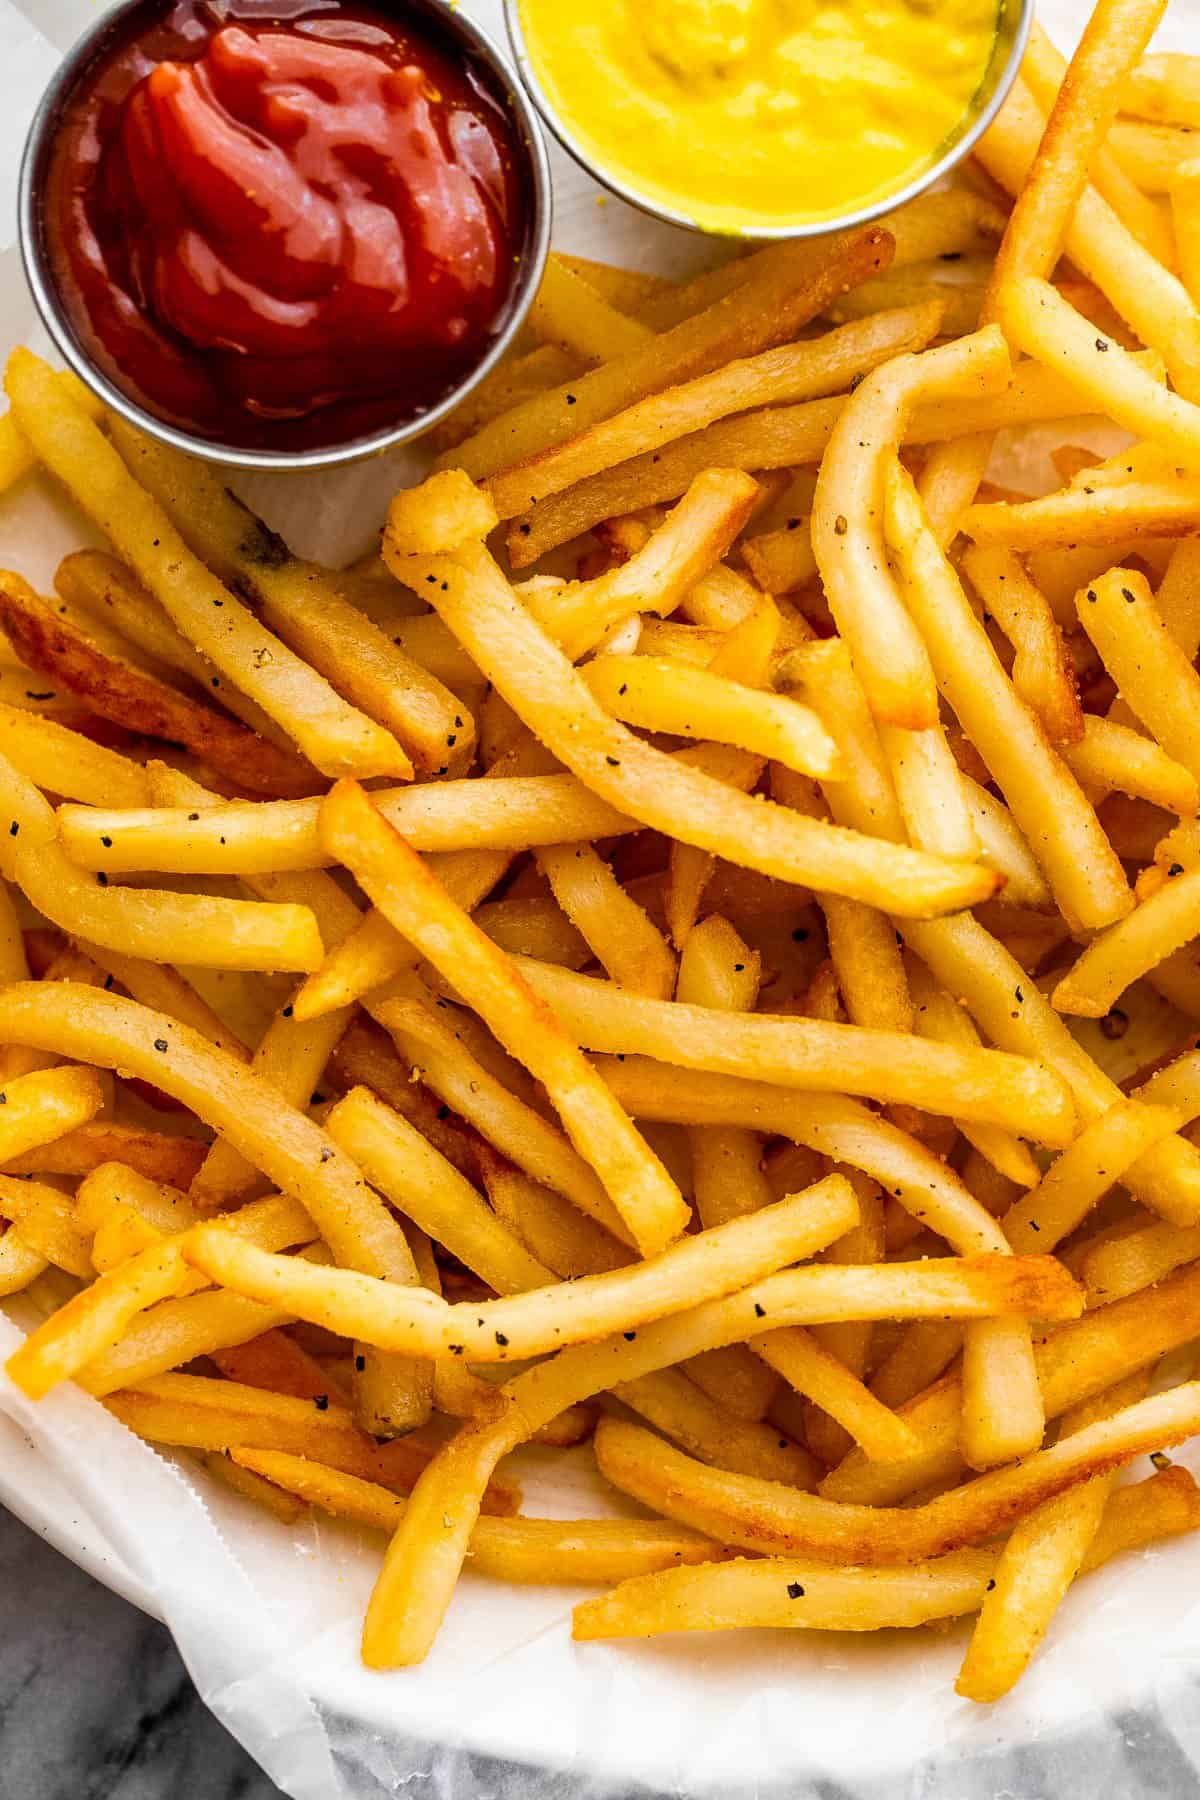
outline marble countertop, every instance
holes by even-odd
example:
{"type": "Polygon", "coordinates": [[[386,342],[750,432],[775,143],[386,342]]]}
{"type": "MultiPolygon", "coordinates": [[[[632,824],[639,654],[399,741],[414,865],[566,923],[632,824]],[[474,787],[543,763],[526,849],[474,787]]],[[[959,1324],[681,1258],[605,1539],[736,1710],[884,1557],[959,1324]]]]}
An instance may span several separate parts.
{"type": "Polygon", "coordinates": [[[282,1800],[281,1793],[202,1705],[166,1630],[89,1578],[0,1507],[0,1593],[3,1597],[3,1630],[0,1634],[0,1792],[5,1800],[282,1800]]]}

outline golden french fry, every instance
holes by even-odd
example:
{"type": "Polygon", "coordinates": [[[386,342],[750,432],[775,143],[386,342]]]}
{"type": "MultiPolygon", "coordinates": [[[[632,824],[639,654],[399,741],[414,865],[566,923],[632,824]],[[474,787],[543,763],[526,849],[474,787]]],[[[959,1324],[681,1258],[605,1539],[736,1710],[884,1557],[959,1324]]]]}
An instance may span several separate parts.
{"type": "Polygon", "coordinates": [[[537,862],[561,908],[611,978],[639,993],[666,1000],[675,986],[675,959],[667,942],[642,907],[620,885],[608,864],[590,845],[578,844],[547,848],[538,853],[537,862]]]}
{"type": "Polygon", "coordinates": [[[1054,745],[1063,746],[1080,742],[1087,726],[1078,697],[1074,667],[1053,611],[1032,581],[1019,557],[1002,548],[973,546],[963,555],[961,567],[1015,651],[1010,680],[1019,696],[1037,716],[1054,745]]]}
{"type": "Polygon", "coordinates": [[[712,738],[779,762],[802,773],[834,779],[839,772],[836,747],[814,712],[794,700],[746,687],[709,670],[681,667],[670,659],[638,654],[598,657],[585,668],[584,679],[601,706],[616,719],[647,729],[675,735],[712,738]]]}
{"type": "Polygon", "coordinates": [[[927,645],[941,691],[1002,789],[1014,817],[1041,864],[1066,917],[1094,930],[1127,913],[1132,902],[1125,874],[1088,801],[1005,674],[958,581],[932,535],[909,477],[894,460],[888,467],[886,493],[888,535],[904,578],[904,600],[927,645]]]}
{"type": "Polygon", "coordinates": [[[0,752],[27,779],[69,799],[91,805],[144,806],[152,802],[145,771],[129,758],[50,718],[26,710],[0,705],[0,752]]]}
{"type": "Polygon", "coordinates": [[[703,1392],[686,1374],[676,1370],[661,1370],[618,1384],[613,1395],[703,1462],[811,1490],[815,1485],[819,1467],[805,1449],[781,1436],[777,1428],[763,1422],[740,1419],[703,1392]]]}
{"type": "MultiPolygon", "coordinates": [[[[682,385],[658,390],[552,449],[493,476],[485,487],[501,519],[510,517],[596,473],[707,427],[729,414],[760,406],[793,403],[837,393],[878,354],[879,346],[894,336],[899,321],[884,315],[845,324],[821,337],[783,345],[750,358],[737,359],[682,385]]],[[[927,338],[935,333],[943,315],[939,304],[926,302],[907,308],[906,328],[927,338]]]]}
{"type": "Polygon", "coordinates": [[[662,1248],[684,1228],[688,1209],[670,1178],[572,1042],[541,1006],[513,963],[475,927],[401,837],[387,824],[358,787],[344,783],[335,788],[322,809],[321,828],[327,845],[353,872],[378,907],[447,980],[466,981],[474,1006],[504,1044],[546,1087],[576,1148],[599,1174],[615,1206],[645,1252],[662,1248]]]}
{"type": "MultiPolygon", "coordinates": [[[[539,503],[511,527],[507,544],[514,568],[526,567],[557,546],[610,517],[679,496],[697,474],[711,467],[765,470],[818,462],[848,401],[840,397],[763,410],[726,420],[658,452],[646,452],[539,503]]],[[[1006,391],[988,398],[932,401],[918,407],[905,430],[906,443],[935,444],[1045,420],[1077,416],[1080,402],[1077,388],[1056,374],[1033,363],[1018,369],[1006,391]]],[[[923,350],[929,338],[910,335],[907,341],[895,342],[879,357],[923,350]]],[[[1162,358],[1142,353],[1140,364],[1161,377],[1162,358]]],[[[965,503],[974,498],[974,485],[965,503]]]]}
{"type": "MultiPolygon", "coordinates": [[[[708,1561],[695,1568],[680,1568],[625,1580],[613,1593],[582,1603],[575,1608],[573,1635],[582,1640],[650,1636],[678,1631],[768,1627],[796,1629],[866,1630],[910,1626],[986,1607],[996,1562],[992,1551],[959,1549],[927,1563],[889,1568],[845,1568],[781,1557],[754,1560],[708,1561]]],[[[1196,1527],[1200,1514],[1194,1481],[1176,1465],[1135,1486],[1117,1490],[1106,1499],[1099,1527],[1081,1563],[1081,1572],[1094,1568],[1125,1550],[1196,1527]]]]}
{"type": "MultiPolygon", "coordinates": [[[[332,858],[321,846],[318,831],[319,801],[228,803],[207,813],[181,807],[120,810],[62,807],[57,815],[63,844],[73,862],[111,874],[153,869],[180,874],[268,874],[306,871],[330,865],[332,858]]],[[[503,783],[476,781],[447,782],[406,790],[385,789],[372,794],[373,802],[417,850],[424,853],[485,849],[519,849],[626,834],[639,828],[636,821],[593,793],[571,774],[507,778],[503,783]]]]}
{"type": "MultiPolygon", "coordinates": [[[[698,1534],[660,1520],[579,1520],[505,1519],[485,1516],[476,1521],[467,1554],[475,1571],[498,1579],[558,1585],[617,1579],[691,1563],[710,1561],[721,1554],[720,1548],[698,1534]]],[[[404,1517],[405,1501],[389,1489],[303,1456],[240,1446],[232,1452],[236,1462],[335,1516],[392,1534],[404,1517]]]]}
{"type": "Polygon", "coordinates": [[[1200,126],[1200,77],[1194,56],[1169,52],[1145,56],[1125,82],[1121,98],[1122,109],[1140,118],[1164,120],[1194,129],[1200,126]]]}
{"type": "Polygon", "coordinates": [[[378,730],[403,748],[381,773],[412,774],[405,752],[426,772],[459,771],[469,764],[473,747],[473,722],[452,694],[413,661],[344,595],[337,580],[319,566],[291,556],[278,538],[243,508],[213,466],[194,460],[114,417],[109,428],[118,451],[153,499],[162,505],[192,549],[257,603],[265,623],[304,664],[309,680],[324,680],[378,730]]]}
{"type": "Polygon", "coordinates": [[[1055,987],[1053,998],[1058,1011],[1099,1019],[1108,1014],[1127,988],[1200,933],[1200,870],[1167,880],[1129,915],[1093,940],[1055,987]]]}
{"type": "Polygon", "coordinates": [[[163,510],[140,488],[100,429],[73,401],[64,402],[52,370],[28,351],[17,350],[10,358],[5,378],[14,417],[44,464],[66,485],[179,627],[217,667],[282,724],[308,758],[326,773],[403,774],[408,760],[390,734],[340,699],[331,688],[266,628],[193,556],[163,510]]]}
{"type": "Polygon", "coordinates": [[[968,1050],[888,1032],[767,1015],[733,1015],[713,1009],[650,1000],[572,971],[520,960],[517,967],[574,1038],[593,1051],[651,1056],[689,1068],[824,1092],[855,1093],[936,1111],[951,1095],[956,1114],[1026,1132],[1037,1141],[1068,1142],[1074,1128],[1074,1112],[1059,1081],[1046,1069],[985,1050],[968,1050]]]}
{"type": "Polygon", "coordinates": [[[36,594],[21,578],[7,571],[0,574],[0,622],[25,663],[77,697],[88,710],[129,729],[184,746],[245,789],[277,797],[311,793],[320,780],[303,759],[254,734],[203,701],[183,693],[121,657],[110,654],[94,635],[64,615],[66,608],[36,594]]]}
{"type": "Polygon", "coordinates": [[[407,1121],[364,1088],[356,1088],[336,1104],[326,1119],[326,1129],[398,1209],[499,1293],[512,1293],[553,1283],[555,1273],[536,1260],[495,1217],[471,1184],[407,1121]]]}
{"type": "Polygon", "coordinates": [[[734,356],[752,355],[793,338],[803,324],[819,314],[835,294],[887,266],[893,241],[883,228],[870,227],[843,234],[816,254],[804,243],[778,244],[759,252],[733,291],[716,300],[711,306],[616,360],[527,401],[482,427],[473,437],[446,454],[444,463],[480,479],[547,451],[617,413],[634,400],[721,367],[734,356]]]}
{"type": "MultiPolygon", "coordinates": [[[[1064,168],[1056,202],[1047,215],[1070,261],[1101,290],[1143,344],[1164,353],[1177,388],[1190,398],[1196,396],[1200,349],[1200,317],[1179,280],[1142,247],[1099,193],[1086,184],[1080,192],[1076,170],[1064,168]]],[[[978,143],[975,154],[989,174],[1012,194],[1020,192],[1033,167],[1046,122],[1024,82],[1019,79],[1010,90],[1004,105],[978,143]]],[[[1043,252],[1048,234],[1033,224],[1034,240],[1043,252]]],[[[1077,108],[1073,124],[1089,133],[1092,127],[1077,108]]],[[[1027,264],[1019,272],[1047,276],[1050,269],[1027,264]]]]}
{"type": "MultiPolygon", "coordinates": [[[[1047,1419],[1054,1419],[1074,1405],[1099,1393],[1135,1370],[1152,1366],[1167,1350],[1192,1341],[1200,1308],[1200,1272],[1186,1268],[1149,1292],[1132,1294],[1061,1328],[1035,1345],[1034,1354],[1047,1419]]],[[[874,1506],[895,1504],[920,1490],[953,1482],[964,1467],[958,1443],[962,1396],[958,1378],[950,1374],[899,1411],[921,1440],[921,1450],[912,1459],[887,1465],[872,1463],[855,1450],[821,1483],[821,1492],[830,1499],[874,1506]]]]}
{"type": "MultiPolygon", "coordinates": [[[[807,1253],[779,1248],[786,1231],[806,1245],[825,1196],[817,1189],[803,1195],[736,1220],[661,1253],[643,1264],[492,1302],[448,1304],[423,1289],[393,1287],[347,1270],[313,1268],[302,1260],[263,1252],[218,1227],[198,1227],[181,1242],[184,1256],[209,1277],[267,1304],[276,1304],[342,1335],[357,1334],[381,1348],[432,1356],[456,1353],[480,1362],[499,1362],[541,1353],[603,1332],[614,1319],[624,1330],[667,1311],[683,1310],[700,1293],[725,1292],[755,1276],[745,1272],[807,1253]],[[694,1285],[681,1292],[684,1269],[694,1285]]],[[[757,1283],[755,1301],[778,1325],[879,1317],[940,1315],[1069,1318],[1081,1311],[1082,1299],[1071,1277],[1053,1259],[986,1255],[931,1264],[809,1268],[757,1283]]]]}
{"type": "Polygon", "coordinates": [[[634,803],[642,823],[767,873],[886,905],[924,912],[983,898],[994,886],[994,876],[979,868],[926,857],[898,846],[862,845],[853,835],[736,793],[675,759],[670,762],[608,717],[594,702],[584,683],[523,609],[496,564],[481,547],[477,552],[417,564],[421,571],[436,574],[436,607],[500,691],[518,703],[525,721],[595,792],[619,806],[634,803]],[[935,895],[940,876],[944,895],[935,895]],[[923,875],[926,891],[917,893],[923,875]]]}
{"type": "Polygon", "coordinates": [[[0,1176],[0,1217],[9,1222],[11,1232],[15,1232],[14,1246],[23,1244],[40,1257],[82,1280],[91,1280],[95,1273],[91,1252],[91,1234],[83,1228],[71,1199],[49,1185],[0,1176]]]}
{"type": "Polygon", "coordinates": [[[937,723],[937,701],[930,663],[887,571],[880,494],[884,455],[902,434],[907,413],[919,398],[1002,391],[1012,370],[1001,334],[994,329],[910,359],[897,359],[867,377],[856,391],[835,426],[820,467],[812,520],[813,547],[831,608],[851,651],[873,712],[880,722],[920,732],[937,723]]]}
{"type": "Polygon", "coordinates": [[[777,1484],[706,1468],[638,1427],[614,1420],[601,1420],[595,1436],[596,1459],[606,1479],[641,1502],[736,1546],[766,1554],[810,1555],[821,1561],[851,1561],[868,1565],[916,1562],[981,1542],[1081,1481],[1123,1466],[1139,1454],[1181,1441],[1194,1433],[1200,1401],[1200,1384],[1190,1383],[1134,1404],[1007,1468],[995,1470],[912,1508],[864,1507],[795,1492],[777,1484]]]}
{"type": "MultiPolygon", "coordinates": [[[[1152,201],[1142,194],[1127,169],[1123,158],[1115,154],[1117,125],[1109,122],[1107,140],[1101,144],[1099,133],[1089,126],[1092,136],[1091,156],[1080,156],[1078,144],[1070,147],[1085,171],[1090,171],[1091,182],[1136,239],[1160,263],[1169,268],[1174,267],[1175,251],[1168,225],[1152,201]]],[[[1028,84],[1041,111],[1050,114],[1066,73],[1067,64],[1035,19],[1022,63],[1021,76],[1028,84]]],[[[1089,92],[1084,103],[1090,107],[1093,99],[1089,92]]],[[[1109,115],[1101,114],[1102,124],[1109,115]]]]}

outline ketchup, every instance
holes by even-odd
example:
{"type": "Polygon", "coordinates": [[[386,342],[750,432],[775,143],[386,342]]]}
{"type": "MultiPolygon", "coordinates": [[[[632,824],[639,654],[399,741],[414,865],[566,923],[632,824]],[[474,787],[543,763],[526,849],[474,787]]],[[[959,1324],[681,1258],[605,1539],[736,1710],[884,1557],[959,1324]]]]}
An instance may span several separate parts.
{"type": "Polygon", "coordinates": [[[485,75],[418,13],[350,0],[177,0],[170,6],[149,4],[88,70],[64,113],[49,172],[43,218],[52,267],[76,334],[117,385],[148,411],[195,435],[241,448],[302,449],[346,443],[427,412],[477,364],[504,320],[530,212],[511,126],[485,75]]]}

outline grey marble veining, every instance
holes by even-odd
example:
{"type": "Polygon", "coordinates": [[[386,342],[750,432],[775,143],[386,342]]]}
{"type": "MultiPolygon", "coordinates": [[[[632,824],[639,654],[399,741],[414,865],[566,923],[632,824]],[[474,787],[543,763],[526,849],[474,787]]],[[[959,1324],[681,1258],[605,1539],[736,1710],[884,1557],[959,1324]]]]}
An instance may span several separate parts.
{"type": "Polygon", "coordinates": [[[282,1800],[281,1794],[200,1702],[166,1630],[86,1576],[0,1507],[0,1800],[282,1800]]]}

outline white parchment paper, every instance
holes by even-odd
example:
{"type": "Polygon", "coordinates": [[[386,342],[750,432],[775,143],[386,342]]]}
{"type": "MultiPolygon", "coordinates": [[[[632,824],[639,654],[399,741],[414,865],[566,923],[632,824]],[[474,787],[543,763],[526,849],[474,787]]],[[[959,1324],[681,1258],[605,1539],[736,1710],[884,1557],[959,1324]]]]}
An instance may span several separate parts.
{"type": "MultiPolygon", "coordinates": [[[[866,1638],[760,1632],[609,1647],[571,1644],[568,1623],[578,1590],[506,1588],[467,1572],[435,1650],[422,1668],[383,1675],[361,1669],[356,1644],[382,1541],[325,1521],[286,1528],[133,1438],[97,1404],[68,1386],[33,1407],[0,1375],[0,1499],[170,1626],[205,1701],[294,1800],[613,1800],[654,1795],[739,1800],[787,1794],[793,1800],[1073,1800],[1073,1796],[1191,1796],[1200,1782],[1200,1617],[1194,1603],[1200,1548],[1187,1541],[1124,1559],[1073,1590],[1030,1677],[1001,1706],[981,1711],[952,1693],[966,1628],[866,1638]]],[[[43,345],[14,253],[16,160],[27,122],[58,54],[94,16],[94,0],[0,0],[0,350],[17,338],[43,345]]],[[[251,478],[241,491],[302,549],[336,562],[365,546],[408,459],[400,456],[330,478],[251,478]]],[[[559,246],[676,273],[720,254],[702,239],[657,225],[603,195],[554,148],[559,246]]],[[[34,480],[0,502],[0,562],[45,581],[64,550],[87,539],[81,520],[34,480]]],[[[568,1517],[620,1509],[589,1469],[587,1452],[517,1457],[530,1512],[568,1517]]],[[[1173,0],[1164,45],[1200,50],[1200,0],[1173,0]]],[[[1061,43],[1069,46],[1085,10],[1076,0],[1053,0],[1042,12],[1061,43]]],[[[0,1311],[0,1362],[15,1348],[26,1321],[19,1301],[0,1311]]],[[[462,0],[500,38],[498,0],[462,0]]]]}

